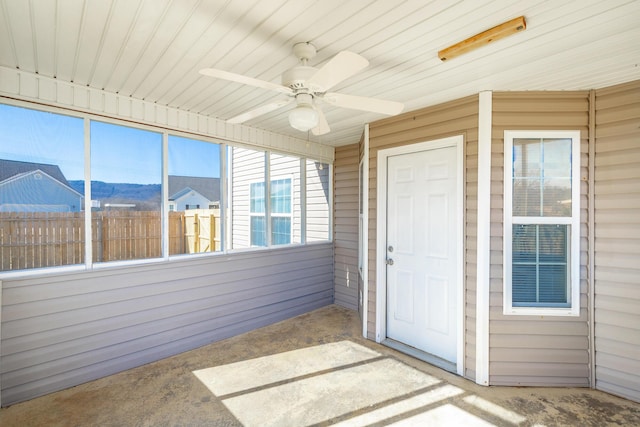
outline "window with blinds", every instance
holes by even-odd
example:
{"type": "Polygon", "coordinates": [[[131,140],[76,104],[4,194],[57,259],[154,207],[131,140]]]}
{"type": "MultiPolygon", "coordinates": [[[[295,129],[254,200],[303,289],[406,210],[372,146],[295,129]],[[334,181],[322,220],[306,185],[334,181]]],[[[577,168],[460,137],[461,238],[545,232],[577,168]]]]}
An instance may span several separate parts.
{"type": "Polygon", "coordinates": [[[505,136],[504,256],[505,275],[504,308],[505,314],[528,314],[534,311],[537,315],[542,310],[550,309],[549,314],[566,314],[577,315],[579,311],[579,174],[579,131],[506,131],[505,136]]]}

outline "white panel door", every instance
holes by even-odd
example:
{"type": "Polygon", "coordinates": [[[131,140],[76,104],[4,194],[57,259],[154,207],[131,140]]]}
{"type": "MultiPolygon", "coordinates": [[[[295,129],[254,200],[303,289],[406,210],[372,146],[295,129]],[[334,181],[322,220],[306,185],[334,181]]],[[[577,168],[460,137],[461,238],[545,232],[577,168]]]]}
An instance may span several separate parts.
{"type": "Polygon", "coordinates": [[[457,348],[457,261],[456,214],[458,210],[456,192],[457,187],[456,154],[455,146],[387,157],[387,172],[387,337],[456,364],[457,348]]]}

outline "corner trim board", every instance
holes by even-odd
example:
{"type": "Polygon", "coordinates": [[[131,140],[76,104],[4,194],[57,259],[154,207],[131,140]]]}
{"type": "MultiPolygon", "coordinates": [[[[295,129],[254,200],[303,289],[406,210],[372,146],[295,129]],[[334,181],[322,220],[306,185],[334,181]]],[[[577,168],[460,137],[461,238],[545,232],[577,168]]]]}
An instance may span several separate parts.
{"type": "Polygon", "coordinates": [[[482,91],[479,95],[478,140],[478,149],[477,234],[476,310],[476,384],[489,386],[489,322],[490,272],[490,228],[491,224],[490,213],[491,179],[491,150],[492,110],[492,91],[482,91]]]}

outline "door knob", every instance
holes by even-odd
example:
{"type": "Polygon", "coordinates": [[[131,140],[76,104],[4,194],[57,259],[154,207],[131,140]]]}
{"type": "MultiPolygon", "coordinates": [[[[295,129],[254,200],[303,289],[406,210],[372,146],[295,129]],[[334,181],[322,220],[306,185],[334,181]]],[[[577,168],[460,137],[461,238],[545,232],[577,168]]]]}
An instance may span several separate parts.
{"type": "Polygon", "coordinates": [[[387,258],[386,263],[388,265],[393,265],[394,263],[393,259],[389,258],[387,258]]]}

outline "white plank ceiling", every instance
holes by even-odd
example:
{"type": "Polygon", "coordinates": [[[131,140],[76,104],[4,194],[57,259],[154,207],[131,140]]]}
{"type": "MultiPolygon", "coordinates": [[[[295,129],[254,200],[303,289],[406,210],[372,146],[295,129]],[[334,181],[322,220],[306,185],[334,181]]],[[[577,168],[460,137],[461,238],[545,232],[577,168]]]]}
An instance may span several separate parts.
{"type": "MultiPolygon", "coordinates": [[[[341,50],[354,51],[371,61],[367,68],[331,91],[401,101],[409,111],[488,90],[577,90],[599,88],[640,78],[640,0],[462,0],[380,0],[0,0],[0,66],[13,68],[226,120],[278,97],[273,92],[209,78],[198,74],[200,68],[214,67],[279,84],[282,72],[298,63],[291,51],[294,42],[311,41],[319,50],[311,65],[321,65],[341,50]],[[446,62],[439,61],[437,51],[522,14],[527,20],[527,30],[446,62]]],[[[250,126],[336,146],[358,142],[364,125],[384,116],[333,107],[322,105],[332,130],[321,138],[289,128],[287,117],[289,106],[245,123],[250,126]]]]}

